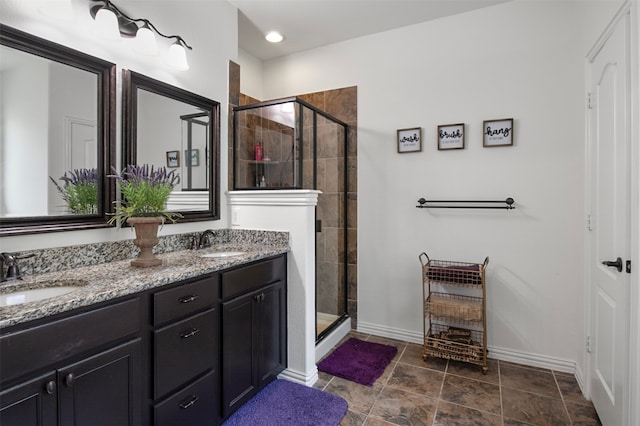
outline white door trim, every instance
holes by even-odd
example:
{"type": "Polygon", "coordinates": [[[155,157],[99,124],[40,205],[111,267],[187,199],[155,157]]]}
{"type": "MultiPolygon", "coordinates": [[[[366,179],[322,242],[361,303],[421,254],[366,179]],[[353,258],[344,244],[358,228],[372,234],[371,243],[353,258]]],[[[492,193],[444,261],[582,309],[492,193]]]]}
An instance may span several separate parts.
{"type": "Polygon", "coordinates": [[[629,424],[640,425],[640,6],[637,0],[630,4],[631,22],[631,50],[630,54],[631,68],[631,172],[631,252],[632,266],[630,294],[631,298],[631,328],[632,332],[630,344],[630,402],[629,424]]]}
{"type": "MultiPolygon", "coordinates": [[[[590,90],[589,63],[600,51],[620,20],[628,14],[630,15],[631,47],[630,57],[631,95],[631,112],[630,116],[631,134],[631,248],[632,270],[630,281],[630,317],[629,374],[630,380],[624,416],[627,425],[640,425],[640,355],[640,246],[640,102],[640,12],[637,0],[626,0],[587,55],[585,63],[586,75],[585,81],[586,93],[590,90]]],[[[584,319],[585,339],[591,335],[591,290],[590,255],[591,249],[588,224],[585,228],[585,249],[584,253],[585,263],[584,319]]],[[[591,207],[591,196],[590,184],[592,176],[589,166],[593,154],[589,148],[590,132],[589,111],[585,109],[585,190],[585,213],[589,214],[591,207]]],[[[585,379],[581,382],[585,384],[584,393],[589,399],[591,394],[591,358],[586,346],[583,354],[585,379]]]]}

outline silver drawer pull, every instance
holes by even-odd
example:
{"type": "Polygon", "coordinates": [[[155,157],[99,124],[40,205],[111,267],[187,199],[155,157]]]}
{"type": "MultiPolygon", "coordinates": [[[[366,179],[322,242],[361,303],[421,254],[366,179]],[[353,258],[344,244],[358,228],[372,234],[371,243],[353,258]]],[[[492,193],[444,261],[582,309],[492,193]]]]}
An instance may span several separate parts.
{"type": "Polygon", "coordinates": [[[189,338],[195,335],[201,331],[197,328],[192,328],[192,329],[188,331],[181,334],[180,337],[183,338],[189,338]]]}
{"type": "Polygon", "coordinates": [[[196,300],[200,297],[197,295],[188,295],[190,296],[185,296],[177,300],[181,303],[188,303],[196,300]]]}
{"type": "Polygon", "coordinates": [[[194,405],[199,399],[199,397],[194,395],[192,395],[188,401],[180,403],[179,405],[181,409],[186,409],[194,405]]]}

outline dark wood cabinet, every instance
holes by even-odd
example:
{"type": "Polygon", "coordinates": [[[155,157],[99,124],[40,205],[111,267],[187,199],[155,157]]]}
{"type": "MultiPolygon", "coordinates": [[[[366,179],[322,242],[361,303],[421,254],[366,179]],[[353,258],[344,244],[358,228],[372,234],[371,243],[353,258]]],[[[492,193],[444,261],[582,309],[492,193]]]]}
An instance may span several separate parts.
{"type": "Polygon", "coordinates": [[[229,416],[286,368],[287,358],[286,317],[286,258],[283,256],[222,274],[223,295],[227,290],[227,297],[222,304],[222,399],[223,419],[229,416]]]}
{"type": "Polygon", "coordinates": [[[227,417],[240,406],[253,396],[258,386],[257,369],[256,329],[253,324],[257,323],[257,315],[258,306],[257,301],[253,299],[253,295],[246,295],[222,304],[222,321],[223,325],[222,338],[222,395],[223,417],[227,417]]]}
{"type": "Polygon", "coordinates": [[[141,339],[138,335],[140,307],[138,298],[118,302],[32,327],[10,332],[0,337],[0,367],[2,387],[0,394],[0,424],[7,425],[125,425],[137,426],[141,423],[142,403],[141,378],[141,339]]]}
{"type": "Polygon", "coordinates": [[[0,425],[53,426],[57,425],[130,426],[144,425],[169,426],[217,425],[278,375],[287,365],[286,306],[286,254],[254,262],[235,268],[171,284],[89,307],[0,330],[0,425]]]}
{"type": "Polygon", "coordinates": [[[259,388],[263,387],[277,377],[287,366],[287,356],[286,291],[285,282],[281,280],[274,284],[267,287],[262,290],[259,302],[259,312],[258,331],[257,335],[259,340],[257,348],[258,352],[258,370],[259,388]]]}
{"type": "Polygon", "coordinates": [[[187,426],[219,424],[219,394],[217,391],[219,387],[218,375],[213,370],[203,376],[185,388],[178,391],[166,399],[154,406],[154,416],[157,425],[175,426],[182,425],[187,426]]]}
{"type": "Polygon", "coordinates": [[[139,425],[142,411],[140,376],[141,372],[140,359],[141,339],[134,340],[97,354],[58,370],[57,373],[60,425],[88,425],[97,426],[128,425],[135,426],[139,425]]]}
{"type": "Polygon", "coordinates": [[[152,332],[153,348],[152,352],[153,410],[154,424],[171,426],[216,425],[220,421],[219,382],[220,322],[219,315],[219,274],[214,274],[175,285],[152,294],[153,306],[152,332]]]}
{"type": "Polygon", "coordinates": [[[57,422],[57,384],[55,372],[52,371],[0,392],[0,425],[56,426],[57,422]]]}

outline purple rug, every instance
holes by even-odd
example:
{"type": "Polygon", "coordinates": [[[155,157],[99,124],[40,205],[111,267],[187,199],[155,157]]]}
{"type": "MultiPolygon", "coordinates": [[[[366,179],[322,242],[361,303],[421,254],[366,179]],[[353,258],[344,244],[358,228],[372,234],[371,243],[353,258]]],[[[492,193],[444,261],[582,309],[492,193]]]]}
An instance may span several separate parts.
{"type": "Polygon", "coordinates": [[[222,426],[264,426],[268,425],[287,426],[337,426],[346,413],[348,405],[345,400],[335,395],[313,388],[285,380],[278,379],[268,385],[227,419],[222,426]]]}
{"type": "Polygon", "coordinates": [[[321,361],[318,365],[319,370],[363,385],[372,386],[376,379],[381,376],[387,366],[395,356],[397,352],[397,348],[392,346],[371,342],[364,341],[354,338],[350,338],[321,361]]]}

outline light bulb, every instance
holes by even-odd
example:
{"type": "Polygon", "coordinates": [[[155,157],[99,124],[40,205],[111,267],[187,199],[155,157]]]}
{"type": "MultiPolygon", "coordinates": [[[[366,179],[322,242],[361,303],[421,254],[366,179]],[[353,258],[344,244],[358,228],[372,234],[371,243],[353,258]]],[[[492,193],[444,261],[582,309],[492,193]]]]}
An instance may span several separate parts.
{"type": "Polygon", "coordinates": [[[181,70],[188,70],[189,66],[187,61],[185,48],[177,41],[170,46],[167,58],[167,63],[174,68],[181,70]]]}
{"type": "Polygon", "coordinates": [[[270,42],[273,43],[277,43],[282,42],[284,38],[279,32],[273,31],[266,34],[265,39],[270,42]]]}
{"type": "Polygon", "coordinates": [[[134,48],[135,51],[141,54],[151,56],[157,55],[159,52],[157,44],[155,35],[146,23],[145,25],[139,28],[136,34],[134,48]]]}
{"type": "Polygon", "coordinates": [[[106,38],[113,39],[118,39],[120,35],[117,15],[110,9],[106,7],[102,7],[96,14],[95,19],[96,26],[95,28],[97,33],[106,38]]]}

